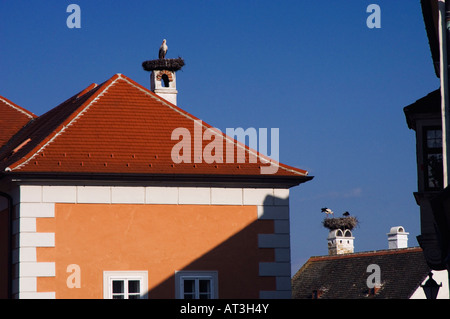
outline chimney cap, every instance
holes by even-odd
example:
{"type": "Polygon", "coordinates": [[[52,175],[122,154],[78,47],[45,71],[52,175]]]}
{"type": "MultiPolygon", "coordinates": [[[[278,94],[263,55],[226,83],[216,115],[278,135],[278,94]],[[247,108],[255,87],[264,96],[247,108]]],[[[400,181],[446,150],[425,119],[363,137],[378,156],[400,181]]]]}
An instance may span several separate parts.
{"type": "Polygon", "coordinates": [[[344,230],[338,229],[334,229],[329,232],[328,239],[339,237],[354,238],[351,231],[348,229],[344,230]]]}
{"type": "Polygon", "coordinates": [[[394,234],[398,234],[401,233],[406,235],[410,233],[406,232],[405,233],[405,228],[402,226],[395,226],[390,228],[390,232],[386,235],[394,234]]]}

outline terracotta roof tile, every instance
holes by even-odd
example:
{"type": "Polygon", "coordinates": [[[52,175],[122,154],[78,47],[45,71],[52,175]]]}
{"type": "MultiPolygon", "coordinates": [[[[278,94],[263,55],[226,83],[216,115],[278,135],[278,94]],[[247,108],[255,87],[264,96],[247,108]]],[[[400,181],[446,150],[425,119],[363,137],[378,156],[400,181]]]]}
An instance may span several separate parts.
{"type": "Polygon", "coordinates": [[[0,97],[0,148],[6,144],[11,138],[15,134],[29,122],[37,116],[34,114],[15,104],[9,100],[1,96],[0,97]]]}
{"type": "MultiPolygon", "coordinates": [[[[148,174],[243,175],[259,176],[261,165],[269,165],[262,161],[265,157],[259,154],[257,163],[249,163],[249,152],[255,152],[244,146],[246,153],[245,163],[237,163],[237,152],[235,148],[234,163],[217,163],[208,164],[203,159],[201,163],[174,163],[171,156],[172,147],[180,141],[170,139],[175,128],[186,128],[192,133],[191,149],[194,154],[194,125],[199,119],[161,98],[124,75],[118,74],[98,86],[94,84],[33,121],[30,126],[14,137],[10,148],[3,151],[0,155],[0,170],[13,172],[92,173],[148,174]],[[24,145],[14,151],[22,142],[24,145]]],[[[296,177],[309,179],[306,171],[281,164],[275,175],[296,177]]],[[[224,154],[228,142],[234,146],[238,143],[222,134],[224,154]]],[[[201,131],[211,128],[208,124],[202,123],[201,131]]],[[[211,142],[203,141],[203,147],[211,142]]]]}

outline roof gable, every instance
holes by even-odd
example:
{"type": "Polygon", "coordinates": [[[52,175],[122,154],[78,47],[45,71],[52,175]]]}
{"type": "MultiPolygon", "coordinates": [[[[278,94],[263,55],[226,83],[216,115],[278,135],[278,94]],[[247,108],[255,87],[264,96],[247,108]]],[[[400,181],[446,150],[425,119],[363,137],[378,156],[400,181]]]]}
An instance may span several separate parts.
{"type": "Polygon", "coordinates": [[[396,299],[409,299],[431,270],[426,263],[423,252],[420,248],[405,248],[333,256],[311,257],[295,275],[292,280],[293,298],[298,299],[311,299],[313,291],[321,291],[321,299],[361,299],[365,298],[396,299]],[[371,273],[367,271],[367,267],[372,264],[379,265],[381,274],[381,289],[374,295],[370,295],[367,284],[367,280],[371,273]]]}
{"type": "Polygon", "coordinates": [[[407,124],[410,129],[416,129],[416,119],[426,114],[429,116],[431,115],[436,118],[441,118],[441,95],[440,88],[431,92],[425,96],[419,99],[415,102],[403,108],[407,123],[407,124]]]}
{"type": "MultiPolygon", "coordinates": [[[[199,119],[161,98],[124,75],[117,74],[101,85],[92,85],[35,120],[30,127],[17,136],[9,149],[3,151],[0,155],[1,164],[0,169],[10,172],[49,173],[153,174],[180,175],[184,174],[199,175],[245,175],[260,176],[260,169],[267,158],[219,132],[214,137],[222,140],[224,151],[228,144],[245,149],[245,163],[238,163],[236,150],[234,163],[213,163],[209,164],[204,161],[197,163],[194,157],[190,163],[174,163],[171,153],[173,146],[179,142],[172,139],[172,132],[177,128],[186,128],[192,134],[200,127],[202,133],[213,128],[199,119]],[[254,154],[259,160],[255,163],[249,163],[249,154],[254,154]]],[[[279,169],[275,175],[309,179],[306,171],[279,163],[279,169]]],[[[191,140],[191,151],[195,149],[194,136],[191,140]]]]}
{"type": "Polygon", "coordinates": [[[4,146],[11,138],[15,134],[31,120],[37,116],[12,102],[4,97],[0,96],[0,148],[4,146]]]}

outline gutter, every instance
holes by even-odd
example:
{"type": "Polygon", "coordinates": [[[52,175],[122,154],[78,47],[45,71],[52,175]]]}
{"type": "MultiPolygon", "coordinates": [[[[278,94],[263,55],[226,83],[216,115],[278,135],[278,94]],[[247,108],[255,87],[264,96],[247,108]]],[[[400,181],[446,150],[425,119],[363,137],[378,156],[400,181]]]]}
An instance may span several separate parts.
{"type": "Polygon", "coordinates": [[[12,225],[13,213],[13,202],[12,198],[9,194],[2,192],[0,192],[0,196],[6,198],[8,202],[8,219],[7,217],[8,223],[8,283],[8,299],[12,299],[12,261],[13,253],[12,255],[13,250],[12,243],[13,245],[12,239],[12,235],[13,229],[12,225]]]}
{"type": "Polygon", "coordinates": [[[12,181],[26,181],[31,183],[36,182],[59,182],[65,184],[80,183],[90,183],[100,185],[113,185],[118,182],[133,185],[144,185],[148,186],[161,184],[183,186],[210,187],[218,186],[223,187],[248,187],[257,188],[271,186],[271,187],[290,188],[312,180],[315,176],[303,175],[288,175],[284,176],[274,175],[243,175],[181,174],[177,175],[173,174],[143,174],[97,173],[47,173],[49,172],[29,173],[25,172],[15,173],[9,172],[3,175],[0,171],[0,179],[7,177],[12,181]]]}

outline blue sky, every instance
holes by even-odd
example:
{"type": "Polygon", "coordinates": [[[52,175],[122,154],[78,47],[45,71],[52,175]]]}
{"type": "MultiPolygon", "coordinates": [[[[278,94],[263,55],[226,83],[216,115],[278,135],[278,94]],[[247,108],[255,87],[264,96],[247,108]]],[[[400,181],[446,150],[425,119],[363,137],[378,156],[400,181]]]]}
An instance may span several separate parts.
{"type": "Polygon", "coordinates": [[[122,73],[149,88],[149,74],[142,70],[141,62],[155,58],[162,39],[168,39],[168,58],[183,57],[187,65],[177,75],[178,105],[182,108],[223,131],[227,128],[280,128],[280,162],[308,170],[315,179],[291,190],[291,254],[293,274],[311,255],[327,255],[327,231],[322,225],[321,207],[330,207],[338,216],[345,210],[358,217],[360,225],[355,231],[355,252],[387,248],[387,233],[392,226],[403,225],[410,234],[410,246],[417,246],[416,236],[420,233],[419,209],[412,194],[417,188],[414,132],[407,128],[403,108],[440,86],[434,72],[421,12],[419,0],[274,1],[196,0],[184,1],[122,0],[22,1],[0,1],[0,94],[39,116],[94,82],[101,83],[116,73],[122,73]],[[81,29],[68,29],[66,7],[73,2],[81,7],[81,29]],[[379,4],[381,11],[381,29],[369,29],[366,24],[368,4],[379,4]]]}

